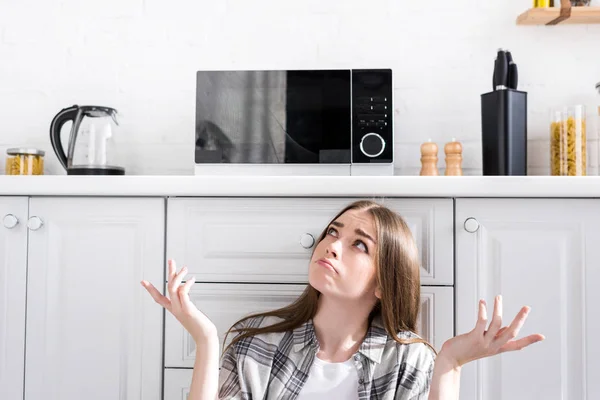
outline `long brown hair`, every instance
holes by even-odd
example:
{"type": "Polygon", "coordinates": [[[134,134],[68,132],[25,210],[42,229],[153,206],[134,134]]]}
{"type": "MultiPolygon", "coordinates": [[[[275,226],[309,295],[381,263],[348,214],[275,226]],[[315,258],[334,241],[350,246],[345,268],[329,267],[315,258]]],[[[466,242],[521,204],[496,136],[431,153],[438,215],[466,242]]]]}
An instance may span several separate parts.
{"type": "MultiPolygon", "coordinates": [[[[427,345],[435,352],[435,348],[422,338],[407,339],[398,337],[398,332],[404,331],[417,332],[416,326],[420,307],[420,265],[417,247],[409,228],[401,216],[383,205],[371,200],[358,200],[345,207],[334,217],[319,236],[317,244],[325,238],[329,225],[348,210],[368,211],[375,221],[378,248],[374,257],[376,269],[376,282],[381,292],[381,298],[370,313],[369,322],[377,315],[381,316],[387,334],[400,344],[423,343],[427,345]]],[[[291,305],[275,310],[249,315],[236,322],[226,333],[223,346],[230,332],[241,333],[223,350],[224,354],[230,346],[245,338],[263,333],[283,332],[294,330],[315,316],[320,293],[309,284],[301,295],[291,305]],[[253,317],[272,317],[279,317],[282,321],[269,326],[257,328],[241,326],[243,322],[253,317]]]]}

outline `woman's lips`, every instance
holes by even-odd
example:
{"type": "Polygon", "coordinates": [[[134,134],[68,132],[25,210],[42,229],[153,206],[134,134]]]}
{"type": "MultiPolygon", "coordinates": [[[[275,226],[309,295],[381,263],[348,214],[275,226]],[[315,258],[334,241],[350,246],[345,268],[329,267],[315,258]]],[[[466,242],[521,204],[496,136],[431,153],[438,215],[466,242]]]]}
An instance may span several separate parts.
{"type": "Polygon", "coordinates": [[[333,266],[331,262],[326,259],[322,258],[317,261],[320,265],[333,271],[337,273],[337,271],[333,266]]]}

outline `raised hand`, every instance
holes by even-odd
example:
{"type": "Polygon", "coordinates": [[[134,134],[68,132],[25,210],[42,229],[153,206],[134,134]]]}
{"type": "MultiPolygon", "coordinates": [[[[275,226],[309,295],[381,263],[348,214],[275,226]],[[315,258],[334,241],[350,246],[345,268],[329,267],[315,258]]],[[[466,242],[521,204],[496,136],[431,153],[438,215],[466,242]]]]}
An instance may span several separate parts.
{"type": "Polygon", "coordinates": [[[523,306],[509,326],[502,327],[502,296],[496,296],[493,316],[488,329],[486,329],[488,319],[485,300],[480,300],[479,305],[479,311],[478,320],[474,329],[467,333],[452,338],[445,342],[440,352],[446,360],[451,360],[455,367],[459,367],[471,361],[500,354],[506,352],[520,350],[532,344],[545,339],[542,334],[533,334],[523,338],[515,340],[530,311],[529,307],[523,306]]]}
{"type": "Polygon", "coordinates": [[[168,284],[167,286],[169,298],[164,296],[150,283],[146,281],[141,282],[142,286],[148,291],[155,301],[171,313],[183,326],[190,334],[197,344],[209,338],[213,338],[217,336],[217,329],[210,319],[197,308],[191,301],[189,297],[189,292],[195,281],[194,277],[186,281],[185,285],[181,285],[183,279],[188,271],[185,266],[178,272],[176,272],[176,265],[174,260],[168,260],[168,284]]]}

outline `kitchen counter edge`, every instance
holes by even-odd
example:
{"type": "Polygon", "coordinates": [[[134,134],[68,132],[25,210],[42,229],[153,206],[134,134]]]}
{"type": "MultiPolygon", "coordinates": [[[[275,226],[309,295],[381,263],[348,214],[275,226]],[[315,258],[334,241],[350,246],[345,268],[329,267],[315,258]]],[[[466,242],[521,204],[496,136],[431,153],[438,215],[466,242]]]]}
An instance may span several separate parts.
{"type": "Polygon", "coordinates": [[[577,198],[600,198],[600,176],[567,177],[549,176],[350,176],[146,176],[139,175],[119,176],[84,176],[46,175],[42,176],[0,176],[0,196],[97,196],[226,197],[496,197],[577,198]]]}

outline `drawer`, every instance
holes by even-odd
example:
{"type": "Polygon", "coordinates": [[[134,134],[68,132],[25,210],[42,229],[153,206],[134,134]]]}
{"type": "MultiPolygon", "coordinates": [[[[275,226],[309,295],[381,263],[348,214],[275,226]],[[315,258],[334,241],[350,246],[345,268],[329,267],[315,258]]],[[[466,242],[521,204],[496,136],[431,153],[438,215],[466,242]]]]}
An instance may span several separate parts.
{"type": "Polygon", "coordinates": [[[192,381],[193,369],[174,369],[166,368],[164,372],[164,400],[187,400],[188,398],[190,386],[192,381]]]}
{"type": "MultiPolygon", "coordinates": [[[[217,328],[219,335],[220,354],[225,333],[234,323],[244,316],[253,313],[272,310],[283,307],[293,302],[305,289],[306,285],[274,284],[209,284],[195,283],[189,293],[191,301],[210,318],[217,328]]],[[[195,342],[182,326],[170,313],[166,313],[165,324],[165,367],[193,367],[195,356],[195,342]]],[[[226,345],[234,335],[229,335],[226,345]]]]}
{"type": "MultiPolygon", "coordinates": [[[[304,290],[305,285],[273,284],[195,284],[190,292],[191,301],[212,320],[219,332],[220,354],[225,333],[240,318],[251,313],[271,310],[283,307],[293,302],[304,290]]],[[[454,332],[453,297],[453,287],[421,287],[421,311],[418,322],[418,333],[439,350],[444,341],[452,337],[454,332]]],[[[167,312],[165,324],[165,367],[193,368],[195,357],[195,343],[191,337],[171,314],[167,312]]],[[[231,341],[227,340],[226,345],[231,341]]]]}
{"type": "MultiPolygon", "coordinates": [[[[329,221],[344,207],[356,199],[352,198],[175,198],[168,201],[167,244],[167,257],[175,259],[180,267],[185,265],[199,282],[269,282],[307,283],[308,264],[313,249],[310,243],[311,237],[316,240],[329,221]]],[[[418,246],[422,265],[421,283],[427,285],[453,285],[453,208],[451,199],[409,199],[387,198],[376,199],[402,215],[410,227],[418,246]]]]}

